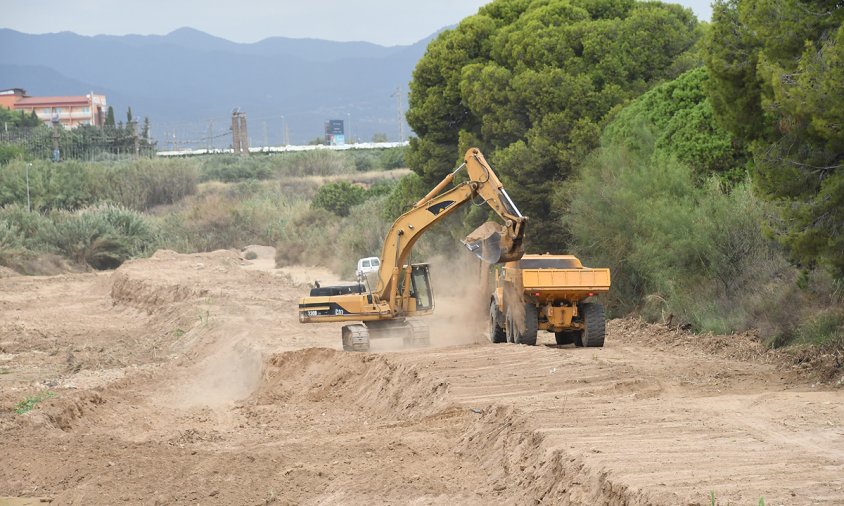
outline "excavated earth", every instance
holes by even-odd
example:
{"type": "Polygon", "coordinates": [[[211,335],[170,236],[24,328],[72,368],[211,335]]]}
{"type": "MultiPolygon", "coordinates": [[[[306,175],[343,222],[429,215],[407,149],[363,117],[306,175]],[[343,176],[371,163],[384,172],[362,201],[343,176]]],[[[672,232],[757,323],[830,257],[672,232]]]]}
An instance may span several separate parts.
{"type": "Polygon", "coordinates": [[[400,341],[375,341],[370,354],[340,352],[340,324],[300,325],[296,315],[297,298],[307,293],[306,281],[332,282],[330,273],[314,268],[274,269],[272,248],[252,247],[259,258],[249,261],[233,250],[186,256],[163,250],[148,259],[131,261],[115,271],[42,277],[0,276],[0,505],[51,504],[592,504],[645,505],[746,504],[844,504],[844,396],[840,368],[819,378],[805,360],[789,360],[766,353],[753,336],[696,336],[631,320],[610,321],[604,349],[557,348],[550,333],[535,347],[484,342],[484,315],[466,294],[444,294],[438,279],[438,316],[432,317],[433,347],[402,350],[400,341]]]}

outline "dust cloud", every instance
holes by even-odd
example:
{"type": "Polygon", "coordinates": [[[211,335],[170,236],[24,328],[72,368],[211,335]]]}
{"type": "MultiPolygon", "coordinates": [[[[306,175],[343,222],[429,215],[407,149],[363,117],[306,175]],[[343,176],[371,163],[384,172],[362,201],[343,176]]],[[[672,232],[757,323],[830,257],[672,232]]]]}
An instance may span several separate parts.
{"type": "Polygon", "coordinates": [[[489,278],[489,264],[483,262],[467,250],[461,249],[447,256],[443,255],[430,258],[432,284],[435,298],[435,313],[425,319],[430,328],[432,346],[447,346],[482,342],[486,339],[485,335],[489,310],[489,299],[492,287],[489,278]]]}

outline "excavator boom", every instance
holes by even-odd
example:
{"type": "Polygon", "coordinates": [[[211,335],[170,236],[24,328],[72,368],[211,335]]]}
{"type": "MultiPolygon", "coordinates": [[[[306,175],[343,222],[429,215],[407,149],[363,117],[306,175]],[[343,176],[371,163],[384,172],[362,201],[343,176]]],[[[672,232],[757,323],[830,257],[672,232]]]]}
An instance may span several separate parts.
{"type": "Polygon", "coordinates": [[[477,196],[492,208],[504,222],[503,227],[490,221],[471,234],[464,242],[470,250],[490,264],[518,260],[524,253],[522,245],[527,218],[522,216],[505,191],[502,184],[481,153],[476,147],[465,152],[464,163],[447,176],[412,208],[396,220],[387,234],[382,252],[376,292],[382,300],[388,300],[395,287],[393,278],[406,263],[413,246],[421,235],[433,224],[441,220],[477,196]],[[465,167],[469,179],[446,191],[446,187],[453,182],[456,174],[465,167]]]}

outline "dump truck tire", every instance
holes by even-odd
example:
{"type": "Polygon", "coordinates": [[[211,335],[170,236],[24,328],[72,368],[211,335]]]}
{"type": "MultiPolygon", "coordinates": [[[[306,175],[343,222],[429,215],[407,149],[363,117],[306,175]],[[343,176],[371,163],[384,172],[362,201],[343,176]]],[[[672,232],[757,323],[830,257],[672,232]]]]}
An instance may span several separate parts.
{"type": "Polygon", "coordinates": [[[518,344],[535,345],[536,343],[538,327],[538,312],[536,307],[530,303],[524,303],[524,318],[521,325],[517,325],[513,319],[512,314],[508,319],[508,341],[518,344]]]}
{"type": "Polygon", "coordinates": [[[603,306],[598,303],[584,303],[580,305],[579,311],[582,316],[584,324],[584,329],[580,336],[580,346],[589,347],[603,347],[605,338],[606,328],[606,321],[603,306]]]}
{"type": "Polygon", "coordinates": [[[507,337],[505,329],[502,325],[503,323],[503,316],[496,305],[495,301],[491,301],[490,312],[489,318],[490,322],[489,327],[489,338],[492,343],[507,343],[507,337]]]}

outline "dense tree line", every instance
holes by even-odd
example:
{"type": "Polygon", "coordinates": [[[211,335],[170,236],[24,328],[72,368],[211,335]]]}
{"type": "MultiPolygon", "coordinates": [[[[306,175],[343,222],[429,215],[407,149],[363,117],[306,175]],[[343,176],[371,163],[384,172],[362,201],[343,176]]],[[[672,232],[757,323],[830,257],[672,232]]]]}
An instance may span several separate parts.
{"type": "Polygon", "coordinates": [[[841,1],[765,0],[719,0],[714,4],[712,26],[706,41],[706,65],[714,80],[709,90],[718,121],[752,152],[753,160],[752,173],[756,189],[767,199],[776,203],[777,215],[767,223],[771,231],[788,249],[793,259],[803,266],[826,265],[839,277],[844,277],[844,26],[844,5],[841,1]]]}
{"type": "MultiPolygon", "coordinates": [[[[419,137],[412,140],[407,159],[416,174],[401,183],[388,203],[398,208],[442,178],[469,145],[478,145],[496,167],[514,200],[530,218],[528,251],[574,252],[613,270],[613,290],[606,301],[612,314],[638,313],[649,319],[688,323],[694,330],[725,332],[760,327],[774,346],[790,342],[844,343],[844,125],[844,5],[839,1],[775,0],[717,0],[711,24],[699,25],[688,9],[660,3],[619,0],[496,0],[433,41],[415,69],[407,118],[419,137]]],[[[475,220],[471,210],[463,220],[475,220]]]]}
{"type": "Polygon", "coordinates": [[[419,137],[412,140],[407,161],[429,187],[444,176],[467,147],[477,144],[501,173],[505,186],[531,221],[530,243],[534,249],[558,249],[566,245],[565,228],[552,201],[552,184],[570,178],[587,154],[596,147],[606,115],[661,81],[675,77],[697,63],[691,51],[702,33],[691,11],[676,5],[629,0],[497,0],[481,8],[478,14],[464,19],[456,29],[442,33],[430,46],[416,67],[410,90],[409,122],[419,137]]]}
{"type": "MultiPolygon", "coordinates": [[[[104,126],[82,125],[70,129],[60,128],[58,142],[60,160],[76,159],[87,160],[96,160],[113,155],[134,154],[137,144],[138,155],[151,156],[155,151],[155,142],[149,138],[149,119],[145,117],[142,125],[138,125],[132,115],[131,106],[127,111],[126,122],[120,121],[115,124],[113,107],[109,107],[104,126]]],[[[54,131],[43,123],[34,113],[26,114],[22,111],[16,112],[0,107],[0,165],[16,158],[35,159],[53,159],[54,131]]]]}

